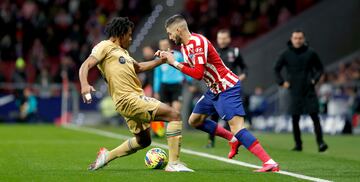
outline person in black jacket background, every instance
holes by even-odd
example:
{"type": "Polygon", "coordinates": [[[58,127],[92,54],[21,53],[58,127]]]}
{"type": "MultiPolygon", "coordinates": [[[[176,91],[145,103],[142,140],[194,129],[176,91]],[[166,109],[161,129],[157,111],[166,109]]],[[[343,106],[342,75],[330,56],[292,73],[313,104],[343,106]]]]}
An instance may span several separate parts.
{"type": "Polygon", "coordinates": [[[319,116],[318,117],[319,109],[318,99],[315,90],[315,85],[319,80],[323,72],[323,66],[317,53],[306,44],[304,31],[296,30],[292,32],[290,41],[288,43],[288,48],[281,54],[274,67],[275,77],[278,84],[290,91],[290,103],[289,112],[292,116],[293,131],[295,143],[294,151],[301,151],[302,147],[301,134],[299,126],[300,115],[305,114],[309,114],[312,119],[313,120],[317,143],[319,147],[319,152],[325,151],[328,147],[324,141],[319,116]],[[286,79],[281,75],[281,71],[284,66],[286,69],[287,75],[286,79]]]}
{"type": "MultiPolygon", "coordinates": [[[[246,65],[240,53],[239,48],[230,46],[231,40],[231,35],[230,30],[226,29],[222,29],[218,31],[217,36],[217,43],[218,45],[216,49],[220,57],[228,68],[236,74],[237,74],[240,81],[243,81],[246,77],[248,73],[248,70],[246,65]]],[[[214,147],[215,139],[215,135],[209,135],[209,141],[206,147],[208,148],[212,148],[214,147]]],[[[212,116],[211,117],[212,120],[218,122],[219,118],[220,117],[216,114],[212,116]]],[[[243,98],[244,102],[245,110],[247,107],[247,98],[243,98]]],[[[225,129],[229,129],[227,122],[225,122],[226,124],[225,129]]]]}
{"type": "Polygon", "coordinates": [[[217,42],[218,46],[216,49],[219,55],[227,67],[232,71],[239,76],[240,81],[243,81],[246,77],[248,73],[248,70],[246,65],[241,55],[238,47],[231,47],[230,45],[231,41],[231,37],[230,30],[226,29],[222,29],[218,31],[217,36],[217,42]]]}

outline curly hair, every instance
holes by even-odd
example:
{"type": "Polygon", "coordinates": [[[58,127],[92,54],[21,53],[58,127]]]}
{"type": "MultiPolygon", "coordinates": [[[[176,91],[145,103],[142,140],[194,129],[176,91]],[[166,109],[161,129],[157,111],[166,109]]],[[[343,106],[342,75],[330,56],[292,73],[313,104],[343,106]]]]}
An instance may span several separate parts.
{"type": "Polygon", "coordinates": [[[115,17],[108,23],[107,24],[105,28],[105,33],[106,33],[108,37],[123,37],[128,31],[133,29],[134,27],[134,23],[127,18],[129,17],[115,17]]]}

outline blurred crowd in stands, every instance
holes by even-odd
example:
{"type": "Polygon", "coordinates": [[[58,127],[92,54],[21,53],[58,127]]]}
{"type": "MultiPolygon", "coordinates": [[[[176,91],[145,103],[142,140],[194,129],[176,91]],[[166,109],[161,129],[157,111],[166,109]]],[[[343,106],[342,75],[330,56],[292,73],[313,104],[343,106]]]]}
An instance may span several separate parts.
{"type": "Polygon", "coordinates": [[[327,115],[334,116],[338,115],[345,116],[350,121],[359,120],[357,115],[360,113],[360,89],[360,52],[358,55],[346,63],[339,63],[338,67],[334,70],[329,71],[325,72],[320,81],[317,88],[318,93],[319,97],[320,107],[320,112],[327,115]]]}
{"type": "Polygon", "coordinates": [[[247,43],[263,33],[265,33],[273,28],[286,22],[292,17],[315,4],[319,0],[225,0],[227,1],[219,0],[186,0],[183,14],[185,15],[188,21],[190,29],[195,32],[201,33],[211,40],[215,40],[217,31],[223,28],[230,28],[233,38],[232,45],[235,45],[241,48],[247,43]]]}
{"type": "MultiPolygon", "coordinates": [[[[1,82],[30,83],[37,83],[42,85],[61,82],[62,78],[67,75],[67,78],[71,81],[78,81],[77,71],[81,63],[89,54],[93,45],[105,38],[103,31],[107,21],[115,16],[128,16],[135,24],[139,22],[143,16],[151,12],[151,1],[131,0],[133,1],[113,0],[98,0],[94,1],[80,0],[40,0],[36,1],[26,0],[2,0],[0,3],[0,62],[1,60],[0,72],[4,74],[0,78],[1,82]]],[[[90,74],[90,78],[96,78],[96,75],[90,74]]]]}

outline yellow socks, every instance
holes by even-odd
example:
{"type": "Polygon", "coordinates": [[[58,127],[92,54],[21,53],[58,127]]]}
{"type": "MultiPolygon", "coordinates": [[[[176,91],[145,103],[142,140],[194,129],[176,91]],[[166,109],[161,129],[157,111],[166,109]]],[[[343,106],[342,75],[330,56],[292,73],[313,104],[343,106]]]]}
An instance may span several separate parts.
{"type": "MultiPolygon", "coordinates": [[[[169,162],[174,162],[179,160],[179,157],[181,145],[181,141],[182,135],[181,136],[182,126],[182,121],[172,121],[168,123],[166,132],[169,150],[169,162]]],[[[138,150],[143,148],[137,142],[135,137],[132,138],[127,140],[121,144],[121,145],[110,151],[107,157],[106,162],[108,162],[116,158],[125,156],[134,153],[138,150]]]]}

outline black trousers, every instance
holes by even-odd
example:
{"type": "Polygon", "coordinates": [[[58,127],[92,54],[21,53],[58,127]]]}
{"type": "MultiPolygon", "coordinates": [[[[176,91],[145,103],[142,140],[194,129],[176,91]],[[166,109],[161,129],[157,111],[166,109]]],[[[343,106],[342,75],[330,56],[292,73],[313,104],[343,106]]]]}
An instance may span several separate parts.
{"type": "MultiPolygon", "coordinates": [[[[314,129],[316,137],[317,144],[319,145],[323,143],[324,143],[323,138],[322,130],[319,117],[317,113],[313,113],[315,114],[310,114],[310,116],[312,120],[314,125],[314,129]]],[[[296,146],[302,146],[301,134],[300,127],[299,128],[300,115],[292,115],[293,133],[294,138],[296,146]]]]}

